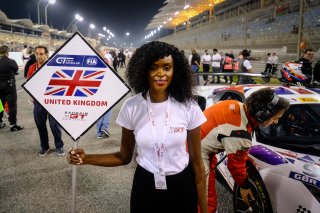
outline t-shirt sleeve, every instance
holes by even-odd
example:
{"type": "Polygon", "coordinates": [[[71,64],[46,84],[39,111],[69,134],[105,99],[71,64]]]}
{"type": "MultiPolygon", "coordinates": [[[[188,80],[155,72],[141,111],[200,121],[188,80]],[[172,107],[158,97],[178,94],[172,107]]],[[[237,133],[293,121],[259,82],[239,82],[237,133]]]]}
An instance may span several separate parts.
{"type": "Polygon", "coordinates": [[[188,113],[189,117],[189,122],[187,128],[189,130],[191,130],[199,126],[205,122],[207,120],[200,108],[196,103],[192,102],[190,105],[188,113]]]}
{"type": "Polygon", "coordinates": [[[248,61],[250,60],[245,60],[243,63],[243,64],[246,68],[247,70],[252,69],[252,66],[250,62],[248,61]]]}
{"type": "Polygon", "coordinates": [[[128,105],[127,100],[122,106],[122,107],[119,113],[117,118],[116,123],[125,128],[131,130],[133,130],[132,119],[132,113],[130,113],[130,107],[128,105]]]}

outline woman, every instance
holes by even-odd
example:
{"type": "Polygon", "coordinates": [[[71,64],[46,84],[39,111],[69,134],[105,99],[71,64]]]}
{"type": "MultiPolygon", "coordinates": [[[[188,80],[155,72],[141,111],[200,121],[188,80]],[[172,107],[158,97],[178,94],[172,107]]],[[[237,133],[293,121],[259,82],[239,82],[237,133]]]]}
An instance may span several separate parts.
{"type": "Polygon", "coordinates": [[[71,150],[68,159],[71,164],[80,165],[86,164],[110,167],[128,164],[132,158],[135,145],[137,145],[137,167],[134,177],[131,195],[131,212],[197,212],[198,204],[202,212],[207,212],[207,205],[205,187],[205,173],[200,151],[200,126],[206,120],[197,104],[193,101],[192,88],[192,72],[186,58],[176,47],[162,42],[155,41],[144,45],[135,51],[129,63],[126,73],[127,80],[136,95],[126,100],[117,118],[117,123],[122,126],[122,135],[120,151],[115,153],[99,155],[93,154],[86,154],[83,149],[71,150]]]}

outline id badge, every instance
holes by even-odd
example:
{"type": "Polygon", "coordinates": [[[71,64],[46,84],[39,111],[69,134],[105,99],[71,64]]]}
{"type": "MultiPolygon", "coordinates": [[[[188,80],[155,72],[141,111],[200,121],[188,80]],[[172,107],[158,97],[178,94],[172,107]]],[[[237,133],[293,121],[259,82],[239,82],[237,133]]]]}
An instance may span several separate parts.
{"type": "Polygon", "coordinates": [[[157,172],[159,173],[154,173],[155,187],[156,189],[167,190],[166,179],[165,173],[163,172],[157,172]]]}

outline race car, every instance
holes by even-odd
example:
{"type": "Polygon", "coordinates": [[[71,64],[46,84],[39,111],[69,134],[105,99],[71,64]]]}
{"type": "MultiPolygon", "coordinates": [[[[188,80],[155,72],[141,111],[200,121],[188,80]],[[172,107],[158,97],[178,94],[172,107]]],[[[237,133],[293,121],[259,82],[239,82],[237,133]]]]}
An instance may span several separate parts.
{"type": "MultiPolygon", "coordinates": [[[[252,190],[255,197],[249,208],[243,201],[240,194],[239,188],[235,183],[227,167],[227,160],[224,153],[219,153],[217,156],[221,162],[217,168],[230,188],[233,189],[234,205],[235,212],[263,212],[267,213],[271,212],[286,213],[307,212],[311,213],[320,212],[320,88],[314,88],[294,87],[276,86],[267,86],[273,88],[276,94],[287,99],[290,103],[290,107],[277,124],[264,128],[260,128],[254,133],[252,146],[249,152],[249,159],[247,163],[247,171],[252,190]]],[[[259,89],[266,87],[265,85],[247,85],[243,86],[198,86],[197,93],[202,105],[203,109],[208,107],[222,100],[235,99],[242,102],[253,92],[259,89]]]]}

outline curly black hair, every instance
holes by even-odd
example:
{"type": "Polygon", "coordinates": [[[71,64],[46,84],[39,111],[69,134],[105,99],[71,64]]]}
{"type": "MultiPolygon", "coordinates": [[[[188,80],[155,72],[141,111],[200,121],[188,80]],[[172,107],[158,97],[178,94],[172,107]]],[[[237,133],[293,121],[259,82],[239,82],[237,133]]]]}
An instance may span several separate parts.
{"type": "Polygon", "coordinates": [[[255,117],[256,113],[257,113],[262,110],[267,110],[271,112],[271,116],[275,115],[275,114],[281,110],[282,110],[286,111],[289,107],[290,105],[289,101],[282,97],[279,97],[279,99],[275,106],[270,106],[270,104],[273,98],[275,93],[273,89],[266,87],[268,88],[263,88],[256,91],[251,94],[245,101],[246,107],[247,105],[248,114],[252,116],[253,117],[255,117]],[[268,110],[268,106],[269,106],[273,109],[268,110]]]}
{"type": "Polygon", "coordinates": [[[129,85],[135,93],[146,92],[149,90],[148,73],[153,63],[158,60],[165,57],[171,55],[173,62],[173,76],[172,81],[168,88],[169,94],[176,100],[181,103],[185,103],[193,99],[192,90],[194,86],[194,81],[192,72],[190,66],[186,57],[181,52],[178,48],[172,45],[163,42],[157,41],[153,41],[143,45],[135,51],[130,60],[125,74],[129,85]]]}

